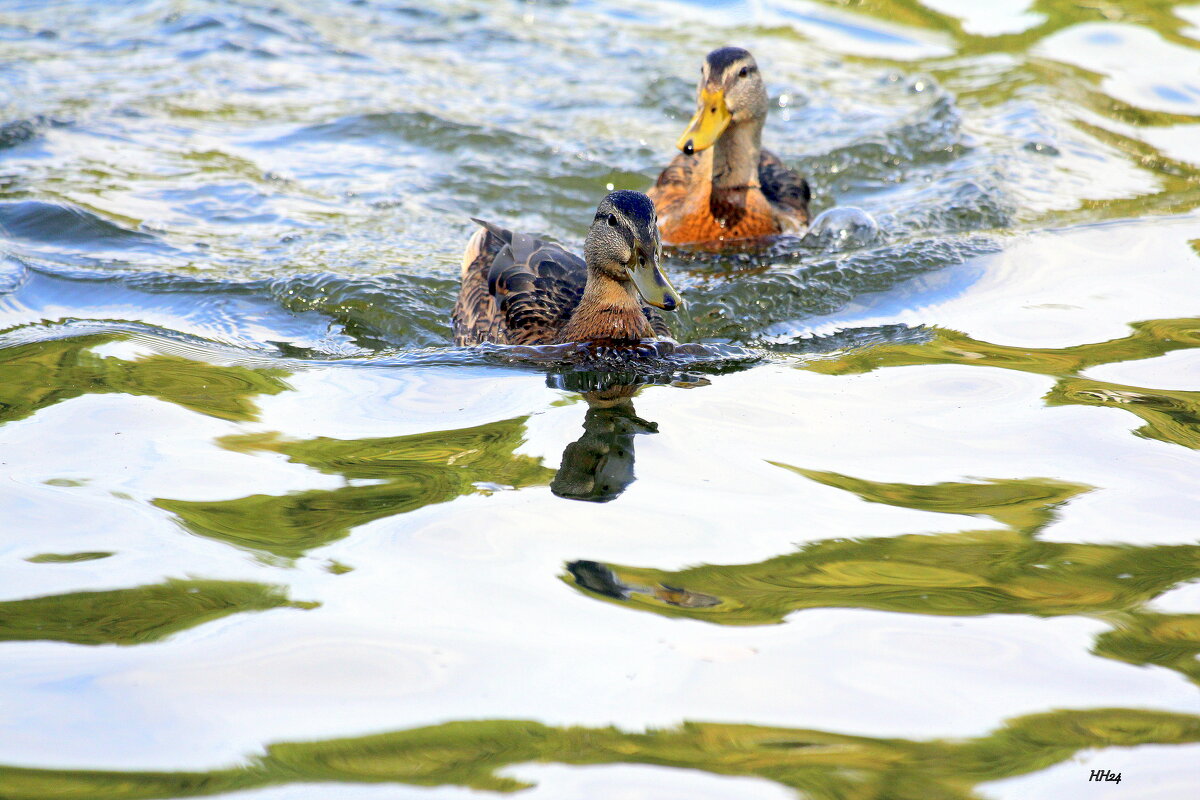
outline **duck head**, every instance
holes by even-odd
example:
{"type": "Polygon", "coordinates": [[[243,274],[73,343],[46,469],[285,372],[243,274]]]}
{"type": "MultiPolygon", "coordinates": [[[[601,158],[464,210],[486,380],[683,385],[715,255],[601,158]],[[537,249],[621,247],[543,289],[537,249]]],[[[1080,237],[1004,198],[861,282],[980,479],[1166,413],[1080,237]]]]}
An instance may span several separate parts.
{"type": "Polygon", "coordinates": [[[752,55],[743,48],[725,47],[710,52],[702,65],[697,95],[698,109],[677,144],[677,148],[689,155],[713,146],[729,126],[751,121],[762,122],[766,117],[769,101],[758,67],[752,55]]]}
{"type": "Polygon", "coordinates": [[[654,206],[645,194],[632,191],[615,191],[606,196],[599,206],[584,245],[584,256],[590,271],[622,284],[632,283],[645,303],[672,312],[682,304],[681,298],[659,266],[662,249],[654,206]]]}

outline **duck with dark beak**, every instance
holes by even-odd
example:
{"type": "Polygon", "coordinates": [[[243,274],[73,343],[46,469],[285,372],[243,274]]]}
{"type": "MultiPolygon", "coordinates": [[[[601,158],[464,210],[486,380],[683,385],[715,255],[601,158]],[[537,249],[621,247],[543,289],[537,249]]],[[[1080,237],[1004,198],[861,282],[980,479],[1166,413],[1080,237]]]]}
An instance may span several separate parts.
{"type": "Polygon", "coordinates": [[[513,344],[544,344],[570,342],[601,342],[623,345],[671,333],[656,309],[674,311],[683,301],[659,266],[661,243],[654,208],[646,194],[619,190],[606,196],[599,206],[584,244],[583,260],[555,244],[476,220],[483,227],[473,236],[464,255],[460,293],[453,314],[455,344],[470,345],[486,342],[513,344]]]}
{"type": "Polygon", "coordinates": [[[770,102],[755,59],[745,49],[729,47],[713,51],[705,59],[697,92],[697,110],[676,145],[683,153],[675,158],[648,193],[656,207],[664,240],[672,244],[715,242],[761,237],[802,230],[809,221],[808,206],[811,194],[806,181],[783,165],[779,158],[761,147],[761,135],[770,102]]]}
{"type": "Polygon", "coordinates": [[[658,264],[661,258],[661,247],[655,230],[655,244],[653,249],[641,242],[636,246],[633,260],[626,268],[629,277],[641,298],[652,306],[668,311],[675,311],[681,300],[658,264]]]}

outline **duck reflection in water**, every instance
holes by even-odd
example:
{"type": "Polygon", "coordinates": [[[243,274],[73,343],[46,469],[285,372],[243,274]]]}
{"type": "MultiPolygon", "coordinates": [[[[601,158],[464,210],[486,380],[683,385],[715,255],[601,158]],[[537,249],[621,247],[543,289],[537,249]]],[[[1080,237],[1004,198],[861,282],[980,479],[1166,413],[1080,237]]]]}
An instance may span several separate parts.
{"type": "Polygon", "coordinates": [[[709,384],[706,378],[682,374],[648,376],[642,374],[618,372],[614,373],[582,371],[575,373],[550,375],[548,382],[552,387],[579,392],[588,405],[583,424],[583,434],[564,449],[561,465],[551,484],[551,491],[561,498],[594,502],[609,502],[620,496],[635,479],[635,436],[658,433],[658,423],[638,417],[632,400],[647,384],[665,384],[681,388],[690,388],[709,384]]]}
{"type": "Polygon", "coordinates": [[[634,439],[635,435],[658,433],[658,424],[636,416],[632,400],[642,386],[636,384],[618,386],[582,393],[588,407],[583,423],[583,435],[564,449],[561,465],[551,485],[551,491],[559,497],[595,502],[608,502],[618,497],[635,479],[634,469],[635,451],[634,439]]]}

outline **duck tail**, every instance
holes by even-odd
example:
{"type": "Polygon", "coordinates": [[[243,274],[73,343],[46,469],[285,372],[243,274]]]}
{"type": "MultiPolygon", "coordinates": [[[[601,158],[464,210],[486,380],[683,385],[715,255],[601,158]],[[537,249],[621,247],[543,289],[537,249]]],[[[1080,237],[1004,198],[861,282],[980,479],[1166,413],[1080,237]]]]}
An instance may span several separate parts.
{"type": "Polygon", "coordinates": [[[460,277],[465,281],[473,272],[479,272],[485,275],[497,252],[506,244],[511,243],[511,232],[486,221],[473,218],[471,220],[481,226],[470,238],[465,249],[462,262],[460,277]]]}
{"type": "Polygon", "coordinates": [[[471,218],[471,220],[499,239],[502,244],[511,244],[513,240],[513,232],[497,225],[477,218],[471,218]]]}

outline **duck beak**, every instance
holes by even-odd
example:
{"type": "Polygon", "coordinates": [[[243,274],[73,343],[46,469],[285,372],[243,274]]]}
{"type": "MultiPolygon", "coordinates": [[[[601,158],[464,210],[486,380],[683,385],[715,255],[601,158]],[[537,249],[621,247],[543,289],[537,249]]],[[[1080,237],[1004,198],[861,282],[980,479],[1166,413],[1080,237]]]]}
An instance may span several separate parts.
{"type": "Polygon", "coordinates": [[[674,311],[682,305],[682,299],[658,265],[657,253],[639,245],[635,250],[632,262],[626,266],[627,273],[644,301],[653,306],[668,311],[674,311]]]}
{"type": "Polygon", "coordinates": [[[688,155],[704,150],[712,146],[731,122],[731,114],[726,106],[723,89],[701,89],[698,110],[677,143],[677,148],[688,155]]]}

